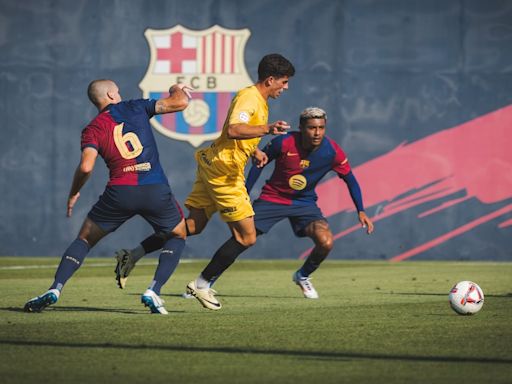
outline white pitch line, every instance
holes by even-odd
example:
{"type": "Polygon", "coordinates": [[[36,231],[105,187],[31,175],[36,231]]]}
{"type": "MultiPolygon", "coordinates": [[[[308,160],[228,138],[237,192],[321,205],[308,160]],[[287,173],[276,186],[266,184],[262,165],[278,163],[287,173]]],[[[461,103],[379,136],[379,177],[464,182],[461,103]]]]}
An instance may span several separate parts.
{"type": "MultiPolygon", "coordinates": [[[[17,270],[38,269],[54,269],[58,267],[58,265],[27,265],[23,266],[20,265],[16,266],[0,266],[0,270],[17,270]]],[[[88,264],[84,264],[84,267],[115,267],[116,263],[90,263],[88,264]]],[[[159,261],[155,260],[156,261],[150,261],[138,262],[137,265],[140,266],[157,265],[159,261]]],[[[192,263],[200,261],[205,261],[203,260],[196,260],[186,259],[184,260],[180,260],[180,263],[192,263]]]]}

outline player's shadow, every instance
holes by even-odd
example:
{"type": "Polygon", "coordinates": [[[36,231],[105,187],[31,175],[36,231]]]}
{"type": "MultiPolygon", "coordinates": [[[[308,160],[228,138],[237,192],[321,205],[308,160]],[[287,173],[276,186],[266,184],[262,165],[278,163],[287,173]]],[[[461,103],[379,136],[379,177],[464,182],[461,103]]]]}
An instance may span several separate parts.
{"type": "MultiPolygon", "coordinates": [[[[217,294],[216,297],[221,298],[262,298],[267,299],[265,298],[274,299],[304,299],[301,297],[294,296],[272,295],[252,295],[248,294],[244,295],[228,294],[217,294]]],[[[182,294],[169,294],[165,295],[161,295],[164,296],[171,296],[183,298],[182,294]]]]}
{"type": "Polygon", "coordinates": [[[430,362],[448,363],[493,364],[504,364],[508,365],[512,364],[512,359],[496,357],[492,358],[485,357],[471,356],[466,357],[449,355],[428,356],[399,354],[369,353],[345,351],[319,351],[297,350],[275,349],[260,349],[248,347],[206,347],[194,346],[172,345],[102,343],[91,343],[44,341],[6,340],[0,339],[0,345],[8,345],[38,347],[69,348],[77,348],[81,349],[88,348],[95,349],[99,348],[124,350],[147,351],[151,350],[156,351],[199,353],[217,353],[238,355],[243,354],[250,355],[283,356],[300,358],[305,359],[320,359],[330,361],[350,361],[356,359],[383,361],[430,362]]]}
{"type": "MultiPolygon", "coordinates": [[[[267,299],[265,298],[274,299],[292,299],[303,300],[303,296],[295,296],[273,295],[252,295],[248,294],[248,295],[225,294],[217,294],[216,297],[221,298],[262,298],[267,299]]],[[[173,293],[169,294],[161,294],[160,297],[174,297],[181,298],[187,300],[187,298],[183,298],[182,294],[176,294],[173,293]]],[[[141,295],[134,293],[130,293],[127,295],[141,295]]]]}
{"type": "Polygon", "coordinates": [[[280,299],[295,299],[303,301],[304,298],[301,296],[281,295],[255,295],[247,294],[243,295],[229,294],[220,294],[215,296],[220,297],[224,297],[231,298],[229,297],[238,298],[261,298],[280,299]]]}
{"type": "MultiPolygon", "coordinates": [[[[127,309],[113,308],[84,307],[76,306],[60,306],[56,307],[47,308],[40,313],[55,312],[95,312],[114,313],[118,313],[132,315],[147,315],[149,310],[144,310],[136,311],[127,309]]],[[[25,312],[23,308],[17,307],[8,307],[6,308],[0,308],[2,310],[13,312],[25,312]]],[[[174,313],[185,312],[183,311],[175,311],[168,311],[174,313]]],[[[32,314],[40,314],[36,312],[32,314]]]]}

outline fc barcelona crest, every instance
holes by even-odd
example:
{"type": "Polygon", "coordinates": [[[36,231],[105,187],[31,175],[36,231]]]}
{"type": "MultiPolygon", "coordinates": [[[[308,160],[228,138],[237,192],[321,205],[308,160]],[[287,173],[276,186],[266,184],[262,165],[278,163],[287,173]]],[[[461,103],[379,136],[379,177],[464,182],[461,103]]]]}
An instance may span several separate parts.
{"type": "Polygon", "coordinates": [[[252,84],[244,64],[244,49],[251,32],[247,29],[235,30],[226,29],[217,25],[205,30],[197,31],[179,25],[165,30],[148,29],[144,32],[150,48],[150,62],[146,73],[139,86],[143,92],[143,98],[157,99],[167,96],[170,85],[177,83],[184,83],[194,89],[189,105],[182,113],[158,115],[151,119],[152,126],[161,133],[173,139],[187,141],[196,148],[205,141],[213,140],[219,136],[232,99],[238,90],[252,84]]]}

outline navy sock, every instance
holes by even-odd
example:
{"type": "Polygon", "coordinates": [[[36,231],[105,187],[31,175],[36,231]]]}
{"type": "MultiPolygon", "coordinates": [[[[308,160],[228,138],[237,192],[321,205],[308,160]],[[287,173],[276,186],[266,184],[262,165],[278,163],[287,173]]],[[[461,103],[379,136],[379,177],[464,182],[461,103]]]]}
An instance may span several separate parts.
{"type": "Polygon", "coordinates": [[[79,269],[90,249],[89,244],[84,240],[77,238],[69,246],[64,253],[55,275],[55,279],[50,289],[57,289],[61,291],[64,285],[75,272],[75,271],[79,269]]]}
{"type": "Polygon", "coordinates": [[[303,265],[299,270],[300,275],[304,277],[309,277],[309,275],[316,271],[325,258],[327,257],[328,253],[326,254],[321,254],[320,252],[316,253],[314,248],[313,250],[306,260],[303,265]]]}
{"type": "Polygon", "coordinates": [[[185,245],[185,240],[181,238],[172,238],[166,242],[160,254],[159,263],[155,272],[154,278],[151,284],[148,288],[154,291],[158,295],[160,295],[160,291],[163,285],[167,282],[179,263],[180,257],[185,245]]]}

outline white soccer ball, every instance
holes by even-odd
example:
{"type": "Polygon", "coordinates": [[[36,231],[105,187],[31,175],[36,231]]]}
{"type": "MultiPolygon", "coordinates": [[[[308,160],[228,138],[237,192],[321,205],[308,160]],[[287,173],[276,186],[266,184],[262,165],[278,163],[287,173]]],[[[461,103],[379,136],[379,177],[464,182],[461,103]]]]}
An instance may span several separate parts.
{"type": "Polygon", "coordinates": [[[469,281],[461,281],[452,288],[449,294],[449,300],[451,308],[457,313],[461,315],[471,315],[477,313],[482,308],[484,301],[484,295],[482,290],[476,283],[469,281]]]}

